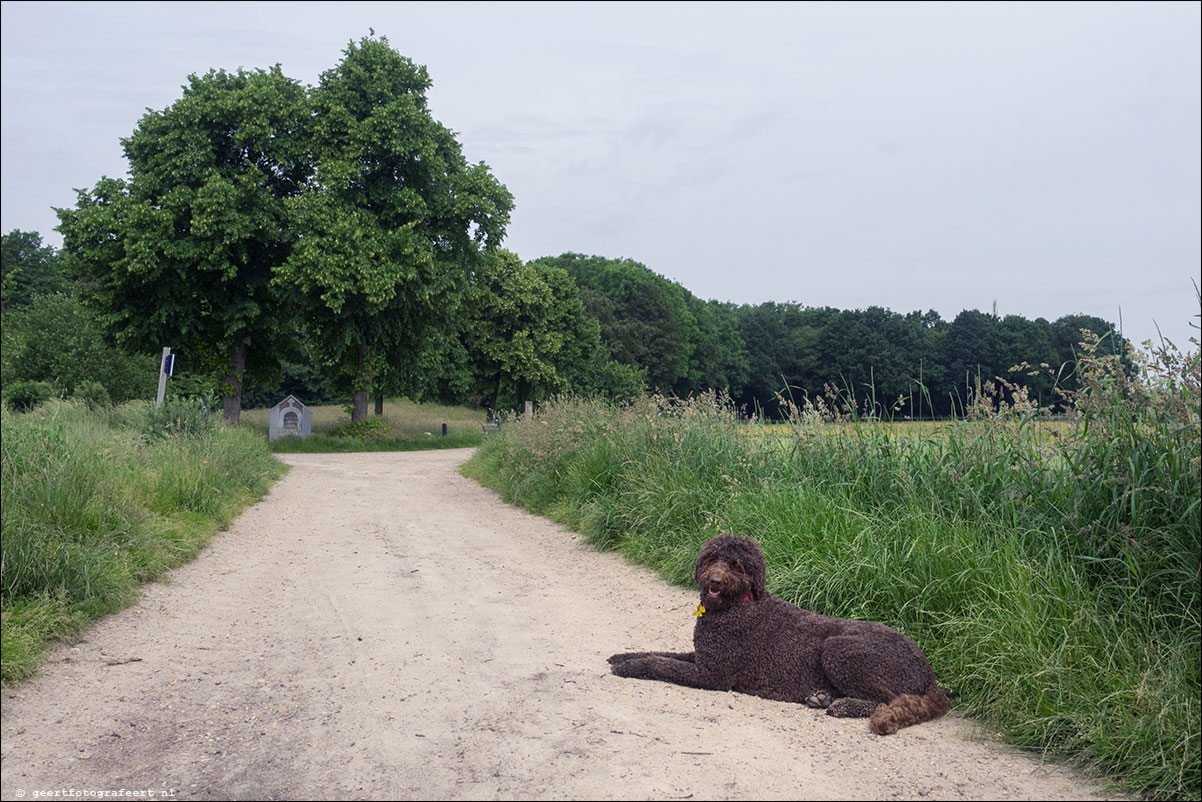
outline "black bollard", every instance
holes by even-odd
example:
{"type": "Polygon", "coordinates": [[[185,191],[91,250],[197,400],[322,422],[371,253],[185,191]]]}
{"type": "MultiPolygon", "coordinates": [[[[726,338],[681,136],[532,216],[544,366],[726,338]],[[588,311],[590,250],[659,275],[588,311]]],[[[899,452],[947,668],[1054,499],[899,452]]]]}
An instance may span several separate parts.
{"type": "Polygon", "coordinates": [[[446,423],[442,423],[442,436],[447,436],[448,429],[446,423]]]}

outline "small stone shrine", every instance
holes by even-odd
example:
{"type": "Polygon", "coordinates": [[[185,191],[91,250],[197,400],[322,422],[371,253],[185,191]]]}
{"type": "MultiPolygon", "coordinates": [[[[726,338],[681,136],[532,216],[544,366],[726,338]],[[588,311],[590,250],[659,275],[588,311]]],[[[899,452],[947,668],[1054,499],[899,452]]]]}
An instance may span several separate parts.
{"type": "Polygon", "coordinates": [[[274,441],[282,437],[288,437],[295,436],[305,438],[311,433],[311,424],[312,412],[294,396],[290,395],[269,410],[269,440],[274,441]]]}

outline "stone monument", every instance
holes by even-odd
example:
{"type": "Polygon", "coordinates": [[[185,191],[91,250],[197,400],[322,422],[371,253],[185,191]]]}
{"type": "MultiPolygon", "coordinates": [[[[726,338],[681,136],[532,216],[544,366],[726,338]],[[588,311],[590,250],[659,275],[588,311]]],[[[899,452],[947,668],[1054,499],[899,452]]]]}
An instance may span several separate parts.
{"type": "Polygon", "coordinates": [[[290,395],[269,410],[269,440],[274,441],[282,437],[297,437],[306,438],[311,432],[311,411],[294,396],[290,395]]]}

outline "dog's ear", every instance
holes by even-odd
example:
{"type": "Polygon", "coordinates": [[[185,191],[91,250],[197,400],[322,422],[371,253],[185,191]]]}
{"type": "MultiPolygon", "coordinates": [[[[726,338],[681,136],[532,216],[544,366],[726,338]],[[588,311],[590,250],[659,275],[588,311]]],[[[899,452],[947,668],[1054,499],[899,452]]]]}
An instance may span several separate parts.
{"type": "Polygon", "coordinates": [[[752,538],[746,538],[744,544],[747,548],[739,562],[740,567],[749,578],[753,592],[757,597],[763,595],[766,591],[766,559],[758,544],[752,538]]]}

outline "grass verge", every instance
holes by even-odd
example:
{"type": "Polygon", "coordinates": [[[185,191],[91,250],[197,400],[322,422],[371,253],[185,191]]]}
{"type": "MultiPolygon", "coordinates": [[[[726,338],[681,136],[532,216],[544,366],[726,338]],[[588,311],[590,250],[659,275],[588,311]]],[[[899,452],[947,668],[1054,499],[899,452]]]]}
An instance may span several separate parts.
{"type": "Polygon", "coordinates": [[[191,559],[249,503],[263,496],[285,469],[253,432],[215,425],[203,410],[186,404],[169,405],[157,413],[146,404],[129,404],[113,409],[94,410],[79,402],[52,402],[28,413],[2,412],[2,566],[0,570],[0,615],[2,619],[2,680],[6,685],[35,673],[43,650],[53,641],[72,637],[90,622],[137,599],[138,586],[191,559]]]}

